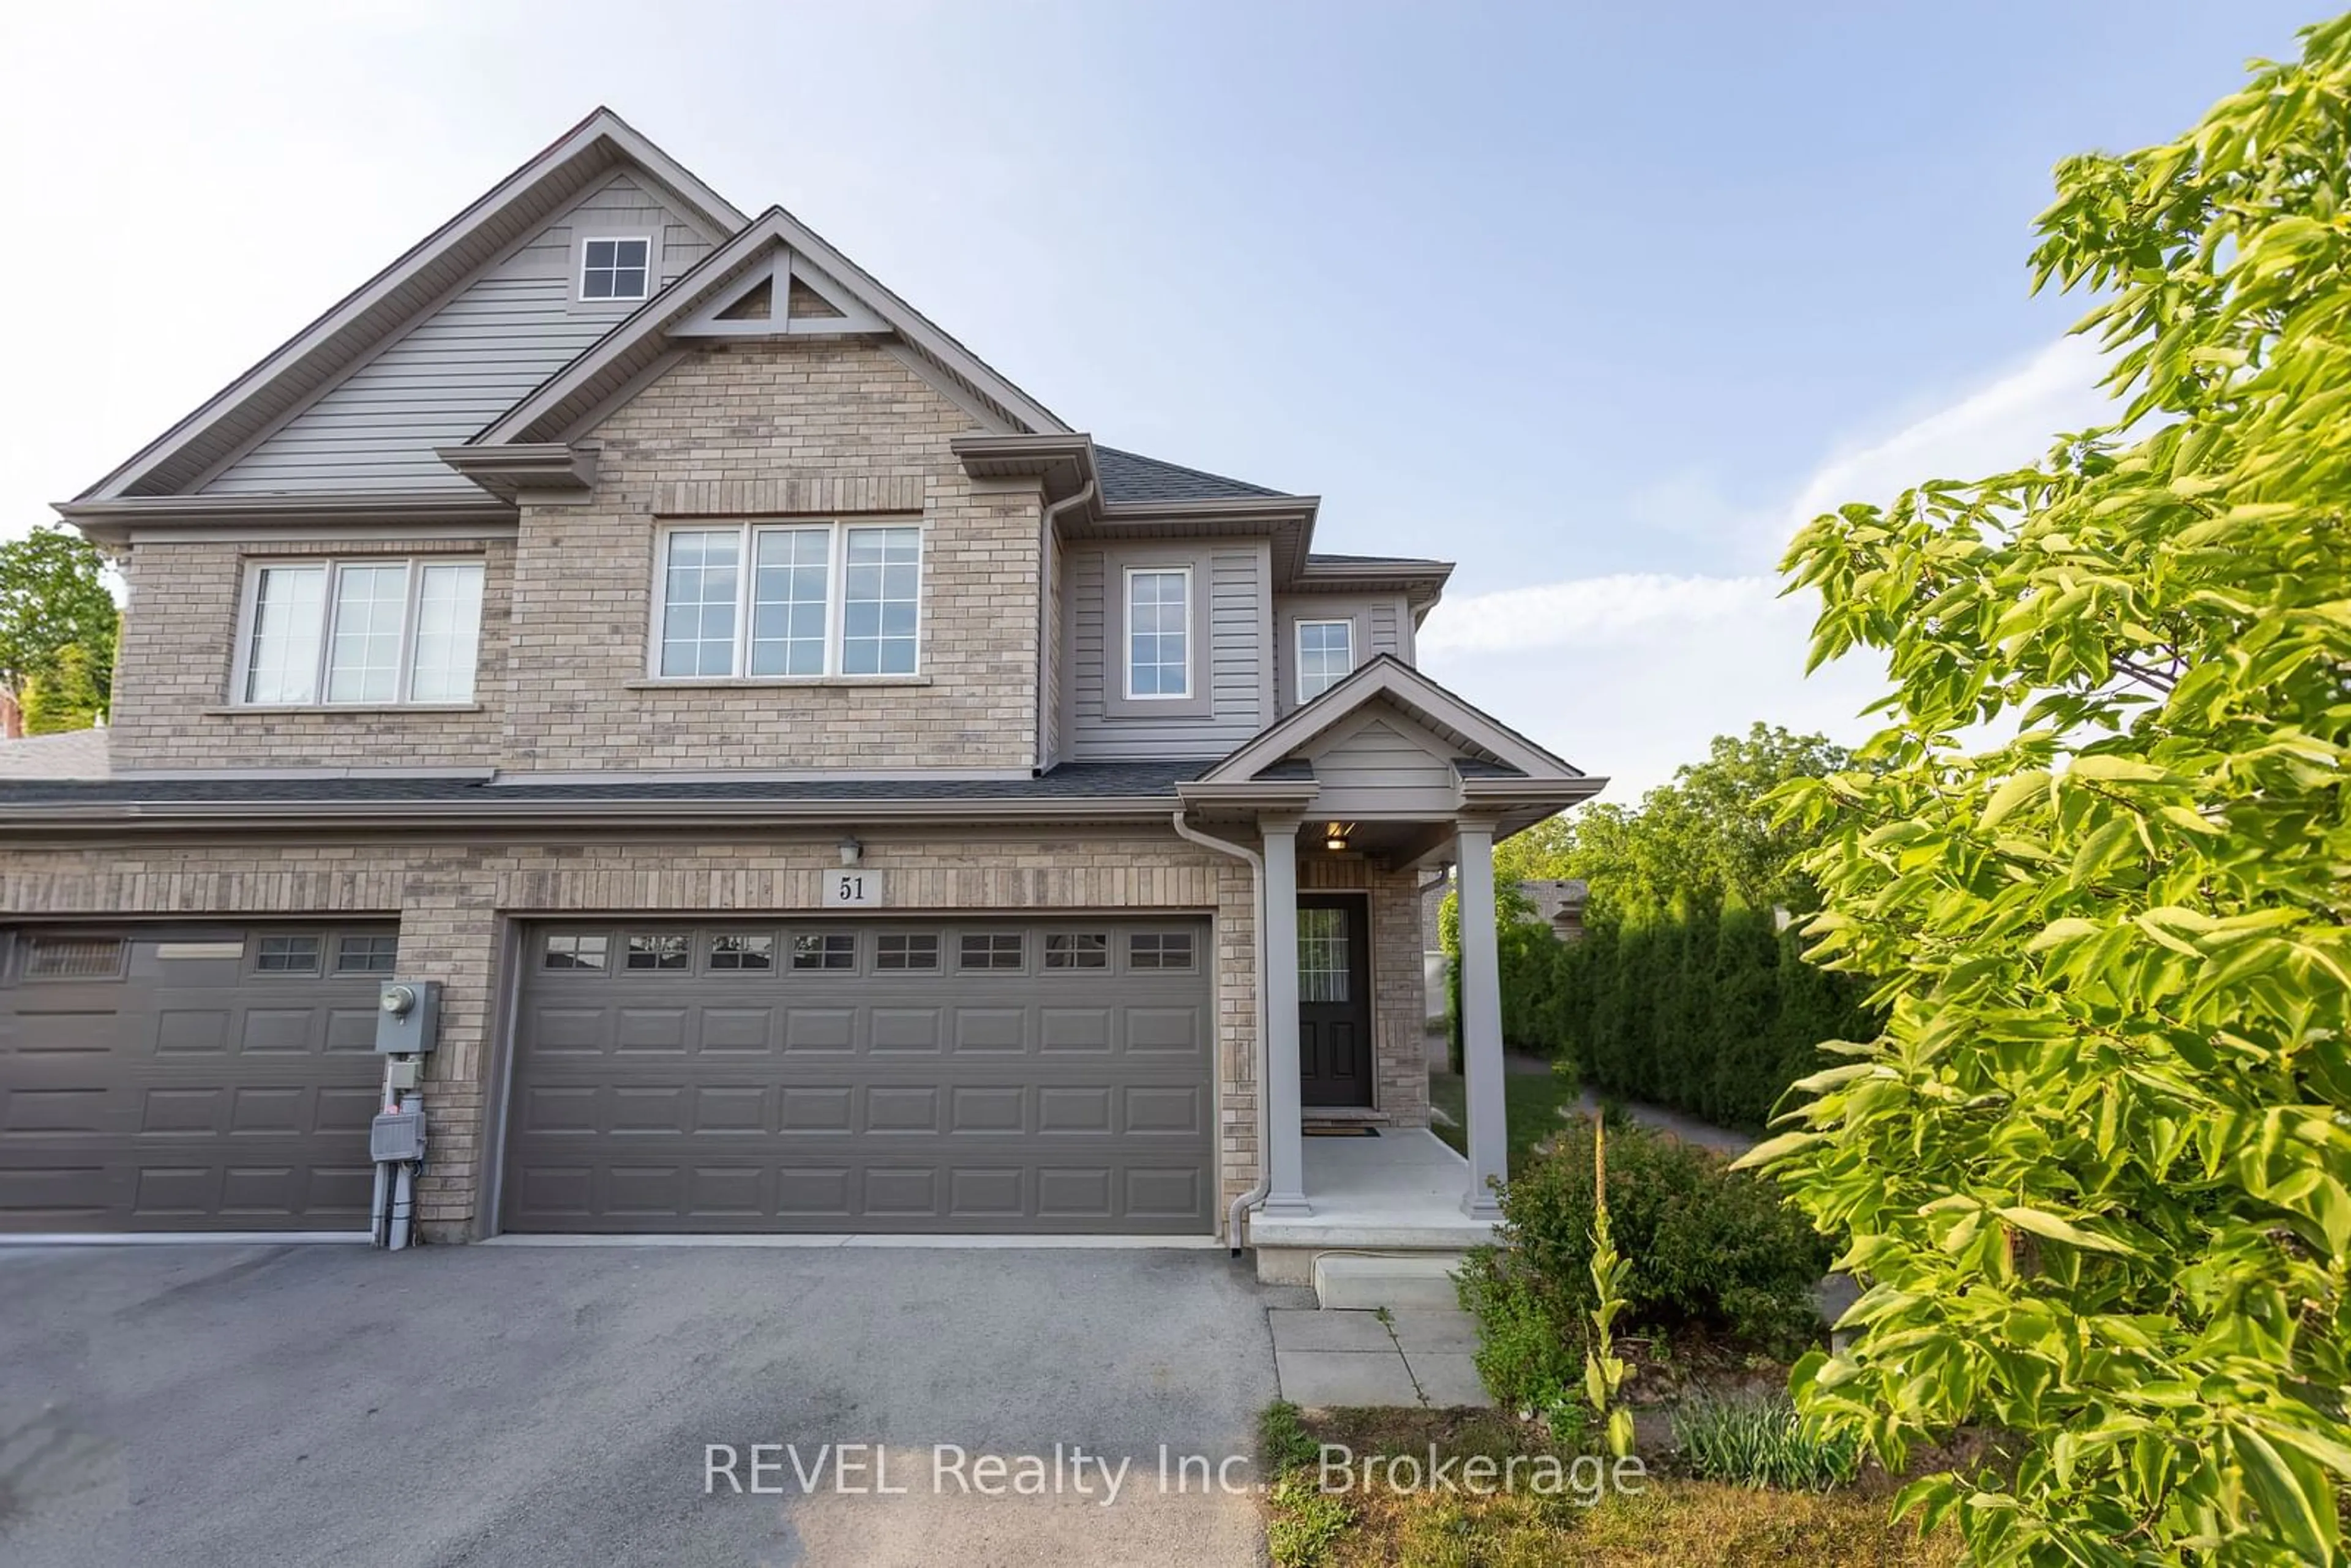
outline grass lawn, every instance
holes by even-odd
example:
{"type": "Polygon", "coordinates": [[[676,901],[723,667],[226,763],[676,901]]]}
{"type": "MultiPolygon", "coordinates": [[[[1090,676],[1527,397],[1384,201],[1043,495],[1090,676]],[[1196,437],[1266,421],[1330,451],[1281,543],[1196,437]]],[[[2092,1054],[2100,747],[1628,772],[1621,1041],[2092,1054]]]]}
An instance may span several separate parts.
{"type": "MultiPolygon", "coordinates": [[[[1579,1100],[1579,1086],[1571,1080],[1555,1073],[1512,1074],[1505,1076],[1510,1166],[1514,1173],[1535,1145],[1555,1134],[1562,1125],[1558,1110],[1579,1100]]],[[[1454,1125],[1431,1124],[1437,1135],[1466,1156],[1466,1086],[1461,1075],[1432,1071],[1429,1079],[1432,1103],[1454,1118],[1454,1125]]]]}
{"type": "Polygon", "coordinates": [[[1267,1494],[1269,1543],[1276,1568],[1355,1568],[1395,1564],[1426,1568],[1742,1568],[1766,1563],[1802,1568],[1949,1568],[1965,1560],[1953,1530],[1921,1539],[1913,1522],[1888,1522],[1889,1486],[1864,1486],[1822,1494],[1758,1490],[1667,1477],[1650,1477],[1635,1494],[1595,1486],[1543,1495],[1531,1486],[1507,1490],[1391,1490],[1379,1466],[1369,1487],[1362,1479],[1364,1458],[1375,1455],[1440,1457],[1485,1455],[1504,1463],[1510,1455],[1536,1452],[1529,1429],[1492,1412],[1342,1409],[1299,1418],[1279,1406],[1267,1416],[1266,1473],[1287,1469],[1285,1479],[1267,1494]],[[1315,1457],[1322,1443],[1344,1444],[1355,1457],[1350,1485],[1330,1492],[1320,1488],[1315,1457]]]}

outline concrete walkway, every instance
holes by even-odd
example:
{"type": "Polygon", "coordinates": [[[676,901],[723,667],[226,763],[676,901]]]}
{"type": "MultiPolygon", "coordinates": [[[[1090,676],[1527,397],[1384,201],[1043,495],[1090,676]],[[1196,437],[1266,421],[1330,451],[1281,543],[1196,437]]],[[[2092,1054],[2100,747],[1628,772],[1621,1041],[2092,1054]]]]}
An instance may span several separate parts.
{"type": "MultiPolygon", "coordinates": [[[[1747,1134],[1714,1125],[1678,1111],[1637,1102],[1619,1101],[1625,1117],[1638,1124],[1672,1136],[1679,1141],[1736,1158],[1753,1147],[1758,1140],[1747,1134]]],[[[1597,1118],[1603,1111],[1603,1095],[1588,1088],[1582,1093],[1581,1107],[1585,1116],[1597,1118]]]]}
{"type": "Polygon", "coordinates": [[[1437,1408],[1493,1405],[1471,1360],[1478,1343],[1476,1320],[1460,1309],[1400,1309],[1384,1315],[1372,1311],[1276,1309],[1269,1312],[1282,1398],[1302,1407],[1398,1406],[1437,1408]]]}

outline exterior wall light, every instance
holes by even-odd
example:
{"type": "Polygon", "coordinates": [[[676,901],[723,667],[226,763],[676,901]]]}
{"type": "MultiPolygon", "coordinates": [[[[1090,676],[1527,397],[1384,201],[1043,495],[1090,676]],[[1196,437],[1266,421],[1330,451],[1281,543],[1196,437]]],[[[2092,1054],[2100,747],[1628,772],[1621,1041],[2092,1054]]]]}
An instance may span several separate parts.
{"type": "Polygon", "coordinates": [[[854,836],[845,835],[838,845],[841,863],[846,867],[853,867],[859,864],[862,859],[862,844],[854,836]]]}

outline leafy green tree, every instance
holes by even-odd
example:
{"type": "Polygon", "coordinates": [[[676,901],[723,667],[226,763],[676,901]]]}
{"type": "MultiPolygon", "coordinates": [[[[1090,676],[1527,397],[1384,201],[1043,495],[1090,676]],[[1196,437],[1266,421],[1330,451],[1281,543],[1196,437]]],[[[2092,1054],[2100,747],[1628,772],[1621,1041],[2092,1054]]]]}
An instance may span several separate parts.
{"type": "Polygon", "coordinates": [[[27,679],[22,699],[24,728],[31,736],[90,728],[104,712],[105,703],[92,663],[79,644],[68,644],[57,651],[48,672],[27,679]]]}
{"type": "Polygon", "coordinates": [[[48,681],[74,691],[52,703],[52,712],[73,711],[86,692],[97,697],[92,718],[110,702],[119,613],[103,580],[103,559],[77,531],[49,524],[0,545],[0,694],[22,706],[33,684],[48,681]],[[61,667],[68,649],[76,650],[74,670],[61,667]]]}
{"type": "Polygon", "coordinates": [[[1823,1228],[1850,1234],[1846,1265],[1869,1280],[1849,1348],[1800,1363],[1793,1388],[1810,1416],[1864,1437],[1886,1461],[1971,1422],[2008,1429],[2023,1448],[2012,1478],[1931,1476],[1904,1494],[1931,1518],[1955,1517],[1980,1562],[2262,1564],[2340,1562],[2343,1484],[2351,1475],[2351,16],[2307,29],[2298,62],[2255,65],[2250,82],[2175,141],[2062,163],[2034,260],[2037,279],[2105,292],[2085,323],[2115,354],[2116,424],[2063,438],[2041,465],[1970,483],[1926,482],[1885,507],[1847,505],[1798,536],[1787,569],[1821,596],[1815,660],[1866,646],[1889,655],[1891,726],[1862,749],[1868,768],[1787,788],[1789,824],[1826,837],[1806,863],[1826,894],[1811,956],[1883,978],[1884,1034],[1807,1082],[1796,1128],[1759,1149],[1823,1228]]]}

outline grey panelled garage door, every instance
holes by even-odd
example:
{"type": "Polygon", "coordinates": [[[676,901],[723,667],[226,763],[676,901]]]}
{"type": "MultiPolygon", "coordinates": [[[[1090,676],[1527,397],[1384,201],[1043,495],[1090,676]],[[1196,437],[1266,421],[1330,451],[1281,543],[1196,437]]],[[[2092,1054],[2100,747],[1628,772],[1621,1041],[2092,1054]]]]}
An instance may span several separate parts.
{"type": "Polygon", "coordinates": [[[611,923],[542,926],[530,935],[514,1055],[502,1223],[510,1231],[892,1231],[1203,1233],[1210,1230],[1214,1158],[1208,927],[1201,920],[1152,923],[844,921],[670,926],[611,923]]]}
{"type": "Polygon", "coordinates": [[[372,1174],[366,1137],[381,1073],[372,1048],[377,987],[394,961],[392,927],[273,926],[247,929],[20,930],[6,935],[0,969],[0,1232],[90,1232],[220,1230],[365,1231],[372,1174]]]}

